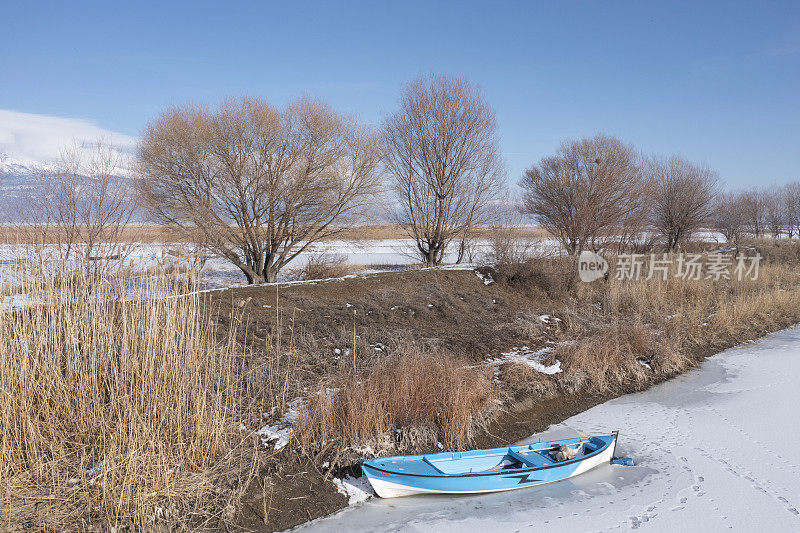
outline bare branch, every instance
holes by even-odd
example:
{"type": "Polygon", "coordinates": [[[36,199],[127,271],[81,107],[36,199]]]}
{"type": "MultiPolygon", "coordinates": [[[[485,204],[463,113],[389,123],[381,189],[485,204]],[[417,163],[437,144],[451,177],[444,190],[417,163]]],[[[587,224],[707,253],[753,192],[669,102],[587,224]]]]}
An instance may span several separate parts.
{"type": "Polygon", "coordinates": [[[648,161],[645,168],[651,183],[650,190],[650,199],[652,206],[651,222],[658,233],[664,236],[668,250],[673,251],[690,239],[692,234],[711,222],[713,217],[714,199],[718,193],[719,177],[717,173],[705,166],[695,164],[675,155],[664,158],[654,156],[648,161]]]}
{"type": "Polygon", "coordinates": [[[546,157],[526,172],[520,183],[524,193],[523,199],[525,211],[535,215],[540,224],[559,239],[569,254],[576,254],[587,248],[598,249],[612,234],[617,240],[617,246],[622,247],[633,237],[640,233],[645,216],[644,185],[633,147],[603,133],[593,137],[563,142],[555,155],[546,157]]]}
{"type": "Polygon", "coordinates": [[[400,206],[398,220],[414,240],[420,256],[427,265],[441,264],[448,245],[455,239],[459,244],[458,262],[463,258],[466,240],[471,230],[487,221],[487,206],[502,194],[504,167],[499,151],[494,112],[477,89],[464,80],[431,75],[415,80],[406,86],[401,96],[400,109],[386,119],[383,134],[386,150],[386,167],[392,178],[392,187],[400,206]]]}
{"type": "Polygon", "coordinates": [[[157,221],[183,230],[200,245],[240,268],[250,283],[274,281],[278,272],[311,243],[341,231],[361,218],[378,189],[379,181],[375,171],[380,159],[380,139],[374,132],[317,101],[301,99],[280,110],[257,97],[224,101],[216,110],[190,106],[169,109],[148,125],[142,138],[139,153],[140,170],[145,178],[140,183],[141,198],[157,221]]]}

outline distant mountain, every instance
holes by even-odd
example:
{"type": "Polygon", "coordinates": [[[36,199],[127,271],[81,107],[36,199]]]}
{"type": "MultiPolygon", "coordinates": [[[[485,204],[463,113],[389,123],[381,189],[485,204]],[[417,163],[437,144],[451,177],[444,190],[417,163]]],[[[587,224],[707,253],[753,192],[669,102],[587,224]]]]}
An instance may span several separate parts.
{"type": "Polygon", "coordinates": [[[33,161],[14,158],[0,152],[0,196],[7,197],[19,197],[23,190],[34,186],[37,173],[42,169],[46,169],[50,165],[38,163],[33,161]]]}
{"type": "MultiPolygon", "coordinates": [[[[0,109],[0,210],[0,223],[8,222],[9,214],[13,219],[14,209],[20,209],[16,200],[24,198],[26,189],[37,186],[37,174],[43,169],[52,169],[65,151],[91,149],[99,143],[112,145],[121,155],[121,159],[126,160],[135,152],[136,138],[108,130],[87,119],[54,116],[4,109],[0,109]]],[[[130,172],[123,168],[119,171],[121,176],[130,176],[130,172]]]]}
{"type": "MultiPolygon", "coordinates": [[[[25,197],[26,192],[37,187],[38,176],[49,171],[55,170],[56,162],[40,162],[19,158],[12,157],[0,151],[0,209],[6,212],[0,214],[0,223],[19,222],[12,212],[20,199],[25,197]]],[[[123,177],[133,177],[128,168],[121,168],[118,174],[123,177]]],[[[137,212],[136,219],[140,218],[137,212]]]]}

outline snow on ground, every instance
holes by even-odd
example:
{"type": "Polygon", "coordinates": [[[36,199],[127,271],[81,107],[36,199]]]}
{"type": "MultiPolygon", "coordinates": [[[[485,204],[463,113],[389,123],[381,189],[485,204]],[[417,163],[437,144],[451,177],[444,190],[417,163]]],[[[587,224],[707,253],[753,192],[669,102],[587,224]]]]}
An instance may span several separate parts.
{"type": "Polygon", "coordinates": [[[267,446],[273,444],[275,450],[279,450],[286,446],[289,442],[293,433],[293,429],[291,425],[281,426],[274,424],[268,424],[261,428],[257,433],[261,437],[262,445],[267,446]]]}
{"type": "Polygon", "coordinates": [[[481,273],[477,271],[475,272],[477,276],[484,284],[484,285],[488,285],[494,282],[493,278],[492,278],[491,274],[487,273],[486,275],[481,274],[481,273]]]}
{"type": "MultiPolygon", "coordinates": [[[[290,441],[293,434],[293,429],[299,418],[300,413],[306,401],[302,398],[297,398],[287,403],[287,410],[280,419],[264,426],[256,432],[261,438],[263,446],[273,446],[275,450],[279,450],[286,446],[290,441]]],[[[274,415],[274,413],[265,413],[264,417],[269,417],[274,415]]]]}
{"type": "Polygon", "coordinates": [[[702,367],[647,391],[608,401],[529,438],[526,442],[621,430],[617,454],[634,457],[636,467],[606,465],[570,480],[535,488],[487,495],[465,496],[423,496],[383,500],[376,498],[304,526],[306,531],[480,531],[484,533],[507,531],[615,531],[637,529],[644,531],[800,531],[800,460],[794,454],[800,435],[796,415],[800,377],[800,328],[795,327],[724,352],[708,359],[702,367]]]}
{"type": "Polygon", "coordinates": [[[562,372],[561,363],[558,359],[552,365],[546,365],[542,362],[555,350],[551,347],[547,347],[537,350],[533,350],[526,346],[521,347],[514,347],[508,352],[502,353],[500,357],[487,360],[487,364],[494,366],[497,374],[501,365],[506,362],[515,362],[527,365],[539,372],[550,375],[562,372]]]}

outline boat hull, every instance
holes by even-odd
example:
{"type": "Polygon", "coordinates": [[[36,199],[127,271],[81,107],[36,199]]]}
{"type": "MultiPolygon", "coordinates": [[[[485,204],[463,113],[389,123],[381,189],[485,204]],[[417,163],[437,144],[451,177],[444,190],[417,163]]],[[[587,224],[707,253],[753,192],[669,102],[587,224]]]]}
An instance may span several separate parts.
{"type": "Polygon", "coordinates": [[[397,471],[391,472],[376,466],[377,460],[366,462],[362,467],[377,495],[383,498],[389,498],[421,494],[470,494],[508,491],[546,484],[574,477],[601,465],[610,463],[615,451],[616,435],[613,435],[604,446],[598,448],[595,452],[583,457],[550,465],[511,469],[488,473],[484,472],[428,475],[406,474],[397,471]]]}

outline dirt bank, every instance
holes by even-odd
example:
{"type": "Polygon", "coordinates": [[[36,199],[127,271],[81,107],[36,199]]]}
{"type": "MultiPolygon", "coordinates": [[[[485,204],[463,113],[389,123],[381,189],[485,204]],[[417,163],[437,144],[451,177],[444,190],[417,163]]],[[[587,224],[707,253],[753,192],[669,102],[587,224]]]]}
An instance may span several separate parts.
{"type": "MultiPolygon", "coordinates": [[[[623,320],[651,336],[629,342],[634,369],[597,367],[615,378],[600,385],[580,377],[587,369],[567,364],[564,374],[546,376],[515,365],[501,365],[497,378],[498,397],[504,406],[470,439],[469,448],[507,445],[611,398],[646,388],[677,375],[720,350],[798,322],[797,287],[795,270],[783,266],[767,273],[760,285],[621,286],[610,283],[574,287],[555,269],[520,272],[437,270],[375,274],[342,280],[275,287],[246,287],[211,293],[207,298],[224,315],[238,311],[244,318],[245,329],[263,346],[269,346],[278,335],[293,345],[294,363],[308,384],[350,365],[341,349],[355,345],[358,365],[381,364],[374,358],[396,339],[440,346],[477,364],[517,346],[566,346],[565,351],[555,351],[568,362],[569,346],[605,339],[612,324],[616,333],[623,320]],[[642,361],[663,369],[644,372],[642,361]],[[669,351],[671,366],[658,359],[669,351]]],[[[262,471],[245,496],[239,523],[250,530],[279,531],[345,507],[347,498],[337,492],[329,477],[359,474],[358,462],[339,455],[313,457],[296,453],[291,444],[264,463],[262,471]]],[[[417,451],[435,451],[435,447],[422,445],[417,451]]],[[[255,348],[253,358],[264,356],[259,348],[255,348]]]]}

